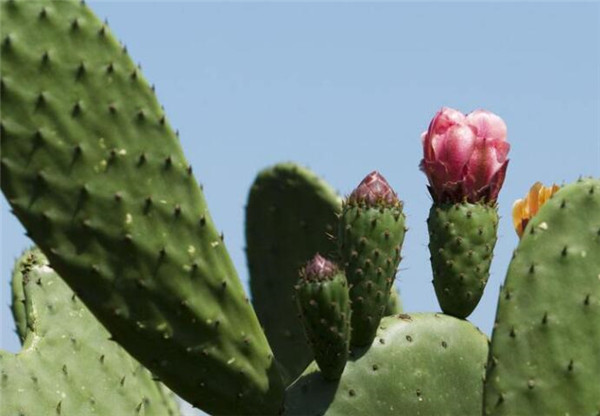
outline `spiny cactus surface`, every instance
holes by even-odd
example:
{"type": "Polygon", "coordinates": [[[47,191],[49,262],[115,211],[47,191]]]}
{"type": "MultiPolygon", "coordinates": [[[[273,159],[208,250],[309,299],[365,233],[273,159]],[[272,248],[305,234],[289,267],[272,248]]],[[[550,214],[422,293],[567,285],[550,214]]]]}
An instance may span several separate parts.
{"type": "Polygon", "coordinates": [[[600,409],[600,179],[585,179],[564,187],[552,196],[526,226],[520,244],[514,253],[500,297],[492,339],[485,388],[485,415],[544,415],[549,414],[596,415],[600,409]]]}
{"type": "Polygon", "coordinates": [[[347,360],[348,356],[350,337],[350,322],[351,314],[348,285],[344,272],[334,263],[317,254],[306,266],[301,272],[301,276],[296,287],[296,300],[306,334],[314,353],[315,359],[324,377],[331,380],[339,379],[347,360]]]}
{"type": "Polygon", "coordinates": [[[460,416],[481,414],[482,381],[488,350],[487,337],[470,323],[446,315],[434,314],[413,314],[387,317],[382,320],[372,345],[368,348],[354,348],[340,380],[328,382],[321,374],[316,364],[312,363],[298,380],[287,389],[286,395],[285,414],[290,415],[453,415],[460,416]]]}
{"type": "Polygon", "coordinates": [[[487,282],[497,236],[498,216],[496,208],[485,204],[465,203],[433,205],[427,221],[430,239],[429,246],[434,279],[433,283],[438,300],[443,312],[463,319],[469,316],[478,304],[482,296],[487,282]]]}
{"type": "Polygon", "coordinates": [[[1,1],[1,187],[13,210],[50,262],[121,345],[185,399],[212,413],[276,413],[283,398],[283,387],[264,334],[242,288],[225,246],[209,215],[205,200],[183,155],[179,143],[151,89],[122,46],[83,3],[72,1],[1,1]]]}
{"type": "Polygon", "coordinates": [[[329,257],[335,257],[336,244],[332,237],[336,233],[337,220],[336,216],[341,210],[341,200],[331,187],[310,170],[292,163],[282,163],[262,170],[257,176],[250,190],[246,210],[246,232],[247,254],[253,303],[279,364],[285,369],[289,382],[293,381],[313,359],[313,354],[307,343],[294,299],[294,287],[298,280],[298,271],[317,252],[329,257]]]}
{"type": "Polygon", "coordinates": [[[370,345],[385,311],[401,257],[401,249],[405,233],[404,216],[401,203],[385,179],[377,172],[372,172],[361,183],[349,197],[344,205],[338,228],[340,253],[350,287],[350,296],[352,303],[352,331],[351,344],[357,346],[370,345]]]}
{"type": "Polygon", "coordinates": [[[118,345],[110,339],[110,335],[48,264],[46,258],[36,249],[24,253],[16,265],[12,279],[13,297],[12,309],[23,348],[18,354],[0,353],[0,414],[8,416],[17,415],[29,416],[46,415],[108,415],[155,416],[178,415],[179,411],[173,396],[164,386],[153,380],[153,376],[118,345]]]}

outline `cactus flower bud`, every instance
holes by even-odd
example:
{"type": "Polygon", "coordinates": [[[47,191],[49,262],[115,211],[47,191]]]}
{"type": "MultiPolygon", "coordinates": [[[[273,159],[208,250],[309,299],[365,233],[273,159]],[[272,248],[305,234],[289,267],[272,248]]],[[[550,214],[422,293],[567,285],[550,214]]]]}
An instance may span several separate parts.
{"type": "Polygon", "coordinates": [[[332,262],[323,257],[318,253],[306,264],[306,265],[302,271],[301,270],[302,277],[309,281],[319,281],[324,280],[334,275],[338,272],[338,267],[332,262]]]}
{"type": "Polygon", "coordinates": [[[549,187],[543,186],[540,182],[536,182],[530,189],[527,195],[524,199],[519,199],[514,202],[512,210],[513,222],[516,231],[519,237],[521,237],[526,226],[531,218],[535,216],[542,205],[546,203],[554,193],[555,193],[561,188],[554,184],[549,187]]]}
{"type": "Polygon", "coordinates": [[[467,201],[473,203],[482,201],[491,204],[495,203],[504,180],[508,162],[507,156],[510,146],[506,139],[506,125],[500,117],[485,110],[477,110],[465,116],[459,111],[444,107],[435,116],[431,122],[427,131],[422,134],[424,154],[420,167],[429,180],[429,189],[435,203],[455,203],[467,201]]]}
{"type": "Polygon", "coordinates": [[[398,204],[399,202],[398,196],[383,176],[378,171],[373,171],[365,177],[357,187],[352,192],[348,199],[349,203],[356,203],[363,202],[369,205],[373,206],[378,204],[382,204],[388,206],[393,206],[398,204]]]}

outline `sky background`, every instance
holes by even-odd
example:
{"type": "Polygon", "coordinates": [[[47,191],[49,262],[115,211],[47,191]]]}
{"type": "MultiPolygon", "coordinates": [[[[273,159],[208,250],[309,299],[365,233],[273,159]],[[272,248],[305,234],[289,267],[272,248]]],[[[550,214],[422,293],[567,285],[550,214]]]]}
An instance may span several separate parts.
{"type": "MultiPolygon", "coordinates": [[[[108,24],[155,87],[172,125],[180,131],[180,141],[198,179],[203,185],[215,224],[224,231],[227,245],[246,288],[248,276],[244,251],[244,208],[249,188],[258,170],[281,161],[294,161],[312,168],[342,194],[348,194],[370,170],[380,170],[404,201],[408,227],[397,283],[407,312],[439,310],[431,281],[426,220],[431,201],[426,188],[426,178],[417,168],[422,155],[420,135],[441,105],[468,112],[481,107],[499,114],[506,121],[511,149],[507,176],[498,202],[501,220],[490,280],[481,303],[469,319],[486,333],[491,334],[499,288],[518,239],[511,225],[511,206],[538,179],[546,184],[571,182],[581,175],[600,176],[600,3],[514,2],[503,3],[315,2],[146,2],[88,1],[93,10],[108,24]]],[[[9,209],[5,199],[1,197],[2,253],[0,292],[1,348],[16,352],[20,347],[10,312],[10,275],[14,259],[31,244],[9,209]]]]}

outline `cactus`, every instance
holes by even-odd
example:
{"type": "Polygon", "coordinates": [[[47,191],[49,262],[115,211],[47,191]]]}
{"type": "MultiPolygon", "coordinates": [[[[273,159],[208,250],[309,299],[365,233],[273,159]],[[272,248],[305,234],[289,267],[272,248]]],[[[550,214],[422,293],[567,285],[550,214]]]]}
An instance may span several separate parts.
{"type": "Polygon", "coordinates": [[[412,314],[386,317],[381,322],[372,346],[365,348],[354,348],[340,380],[334,382],[325,380],[315,364],[310,365],[300,378],[286,390],[285,415],[394,415],[398,414],[417,415],[475,415],[481,413],[482,381],[488,349],[486,336],[468,322],[440,314],[412,314]]]}
{"type": "Polygon", "coordinates": [[[466,203],[436,205],[432,207],[427,221],[430,239],[429,245],[434,281],[435,292],[442,308],[445,313],[462,318],[469,316],[481,299],[488,277],[496,239],[498,223],[498,216],[496,208],[482,203],[476,204],[465,202],[466,203]]]}
{"type": "Polygon", "coordinates": [[[600,409],[600,354],[598,354],[600,341],[600,180],[585,179],[561,189],[543,206],[524,229],[522,240],[514,253],[499,300],[499,305],[493,333],[485,387],[485,414],[495,415],[562,414],[596,414],[600,409]]]}
{"type": "Polygon", "coordinates": [[[50,268],[46,259],[38,250],[31,250],[24,253],[17,263],[12,277],[13,299],[12,307],[19,336],[23,344],[23,350],[15,355],[0,351],[0,415],[73,415],[100,414],[161,416],[179,414],[178,407],[171,393],[153,379],[152,375],[109,338],[109,334],[98,322],[55,272],[50,268]]]}
{"type": "Polygon", "coordinates": [[[214,413],[276,413],[283,396],[283,387],[270,349],[255,314],[247,300],[229,256],[207,210],[204,198],[182,153],[180,145],[149,85],[107,28],[85,5],[71,1],[49,2],[1,2],[2,58],[2,133],[1,185],[10,205],[31,236],[49,258],[50,263],[125,348],[186,400],[214,413]]]}
{"type": "Polygon", "coordinates": [[[347,281],[344,274],[337,265],[317,254],[306,266],[301,272],[301,277],[296,288],[296,299],[298,307],[307,336],[313,349],[315,359],[325,379],[334,380],[339,379],[347,361],[350,337],[350,323],[351,313],[347,281]]]}
{"type": "Polygon", "coordinates": [[[385,179],[377,172],[373,172],[363,180],[346,201],[339,224],[339,235],[340,251],[350,288],[350,296],[352,303],[352,331],[351,344],[357,346],[365,346],[372,342],[380,320],[384,315],[400,260],[400,253],[405,231],[404,218],[400,201],[385,179]]]}
{"type": "Polygon", "coordinates": [[[489,273],[498,223],[496,200],[508,169],[506,127],[500,117],[480,109],[468,115],[446,108],[437,113],[423,139],[424,156],[421,163],[434,203],[428,220],[434,284],[443,311],[456,317],[441,314],[385,315],[400,307],[393,286],[405,230],[402,205],[385,180],[374,171],[344,202],[309,170],[287,163],[261,171],[249,195],[246,233],[254,312],[171,127],[141,72],[103,24],[81,2],[9,0],[0,2],[1,188],[15,213],[51,264],[35,253],[21,263],[22,274],[13,279],[15,322],[26,348],[18,355],[0,353],[1,414],[177,414],[170,393],[147,372],[194,405],[214,414],[431,414],[592,414],[600,411],[600,392],[597,381],[600,341],[598,275],[600,268],[600,181],[587,179],[556,192],[534,186],[537,195],[515,205],[517,231],[523,235],[502,290],[484,387],[482,380],[487,347],[486,338],[465,319],[479,302],[489,273]],[[338,262],[349,279],[347,293],[341,273],[316,283],[307,273],[298,286],[298,299],[315,352],[309,351],[292,297],[299,267],[319,252],[338,262]],[[334,298],[341,309],[311,308],[309,304],[326,305],[327,296],[334,298]],[[318,328],[323,321],[336,330],[322,332],[318,328]],[[346,358],[349,332],[354,346],[346,358]]]}
{"type": "Polygon", "coordinates": [[[434,117],[427,131],[422,135],[424,155],[420,167],[427,176],[430,185],[429,190],[434,201],[428,220],[430,240],[429,244],[435,291],[442,310],[446,313],[461,318],[467,318],[480,301],[489,276],[489,270],[496,239],[498,220],[496,201],[505,176],[508,163],[507,155],[510,147],[506,140],[506,125],[499,116],[484,110],[477,110],[467,115],[451,108],[442,108],[434,117]]]}
{"type": "Polygon", "coordinates": [[[341,210],[341,200],[332,188],[315,174],[307,169],[291,163],[282,163],[262,170],[257,176],[250,190],[246,210],[246,234],[248,263],[253,304],[277,360],[281,366],[288,382],[293,381],[313,359],[313,354],[306,341],[294,300],[294,287],[298,279],[298,271],[317,251],[328,257],[336,256],[336,244],[332,237],[336,231],[338,214],[341,210]]]}
{"type": "Polygon", "coordinates": [[[402,303],[400,295],[394,286],[392,286],[390,294],[386,308],[384,312],[384,316],[388,316],[403,313],[403,308],[402,303]]]}

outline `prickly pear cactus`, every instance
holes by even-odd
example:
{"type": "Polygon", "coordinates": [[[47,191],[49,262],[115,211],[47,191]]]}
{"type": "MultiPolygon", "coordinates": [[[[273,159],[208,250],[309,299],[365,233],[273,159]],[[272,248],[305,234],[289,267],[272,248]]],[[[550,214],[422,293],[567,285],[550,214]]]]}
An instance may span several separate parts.
{"type": "Polygon", "coordinates": [[[392,285],[389,298],[384,312],[384,316],[388,316],[396,314],[399,314],[403,312],[403,307],[400,295],[397,289],[392,285]]]}
{"type": "Polygon", "coordinates": [[[283,163],[261,170],[250,189],[246,210],[246,232],[247,254],[253,303],[277,360],[285,370],[289,382],[293,381],[313,359],[313,354],[307,343],[294,300],[294,287],[298,280],[298,270],[317,252],[329,257],[335,256],[336,243],[333,239],[337,225],[336,215],[341,211],[341,200],[331,187],[310,170],[292,163],[283,163]]]}
{"type": "Polygon", "coordinates": [[[352,331],[351,344],[357,346],[370,345],[386,309],[401,256],[401,249],[405,233],[404,216],[401,203],[385,179],[377,172],[371,172],[351,194],[344,205],[339,224],[339,247],[350,288],[350,296],[352,303],[352,331]]]}
{"type": "Polygon", "coordinates": [[[122,346],[182,397],[205,410],[214,413],[275,413],[283,399],[283,387],[263,331],[245,295],[225,246],[208,212],[204,197],[193,177],[177,139],[151,89],[125,51],[102,22],[80,1],[2,1],[0,18],[1,70],[1,187],[14,212],[55,268],[122,346]]]}
{"type": "Polygon", "coordinates": [[[489,271],[497,238],[498,216],[496,207],[485,204],[465,203],[451,204],[433,204],[427,221],[429,231],[430,241],[429,245],[435,292],[443,312],[461,318],[467,318],[478,304],[483,294],[489,275],[489,271]]]}
{"type": "Polygon", "coordinates": [[[514,253],[500,297],[492,340],[485,387],[485,415],[541,415],[545,414],[596,415],[600,410],[600,356],[598,348],[600,344],[600,179],[585,179],[560,189],[529,222],[518,247],[514,253]]]}
{"type": "Polygon", "coordinates": [[[324,377],[330,380],[338,380],[345,366],[348,356],[350,336],[350,322],[351,314],[348,285],[343,271],[337,265],[317,254],[301,271],[301,276],[296,287],[296,300],[306,334],[314,353],[315,359],[324,377]]]}
{"type": "Polygon", "coordinates": [[[387,317],[382,320],[372,345],[367,348],[354,348],[339,381],[327,381],[319,371],[315,363],[311,364],[299,379],[289,387],[286,393],[285,414],[290,415],[459,415],[481,415],[483,379],[488,350],[487,337],[469,322],[439,314],[414,314],[387,317]]]}
{"type": "Polygon", "coordinates": [[[173,396],[159,383],[153,380],[152,375],[110,339],[110,335],[51,268],[43,255],[36,249],[25,253],[17,263],[12,279],[13,297],[13,311],[19,336],[23,344],[23,350],[15,355],[0,351],[0,415],[116,415],[149,416],[178,415],[179,411],[173,396]]]}

